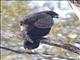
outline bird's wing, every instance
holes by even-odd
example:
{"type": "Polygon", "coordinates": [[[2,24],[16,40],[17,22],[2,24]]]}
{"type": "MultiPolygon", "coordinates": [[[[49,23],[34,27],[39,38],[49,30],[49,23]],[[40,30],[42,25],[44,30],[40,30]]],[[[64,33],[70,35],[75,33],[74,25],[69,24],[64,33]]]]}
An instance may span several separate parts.
{"type": "Polygon", "coordinates": [[[21,22],[26,25],[27,24],[40,28],[48,28],[52,26],[53,24],[53,19],[49,14],[43,13],[34,13],[36,14],[32,14],[28,16],[26,16],[24,17],[21,22]]]}
{"type": "Polygon", "coordinates": [[[30,14],[32,15],[28,15],[22,18],[20,22],[21,23],[26,25],[27,24],[33,24],[35,20],[36,22],[37,18],[37,14],[30,14]]]}
{"type": "Polygon", "coordinates": [[[49,15],[44,13],[44,14],[39,15],[42,17],[36,16],[39,17],[38,20],[34,23],[34,27],[35,26],[39,28],[51,28],[51,27],[53,24],[53,18],[49,15]]]}

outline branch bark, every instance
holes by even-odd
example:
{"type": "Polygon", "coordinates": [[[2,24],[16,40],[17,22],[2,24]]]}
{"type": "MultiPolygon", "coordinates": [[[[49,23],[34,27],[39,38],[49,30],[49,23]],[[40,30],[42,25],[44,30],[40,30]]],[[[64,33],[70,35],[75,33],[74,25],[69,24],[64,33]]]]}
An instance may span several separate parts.
{"type": "MultiPolygon", "coordinates": [[[[51,46],[55,46],[61,48],[62,48],[75,53],[80,55],[80,48],[77,47],[67,43],[59,44],[58,44],[54,42],[50,42],[47,40],[41,40],[41,43],[47,44],[51,46]]],[[[10,51],[17,53],[21,53],[20,54],[22,53],[33,54],[40,54],[37,52],[28,52],[16,50],[11,48],[0,46],[0,49],[4,49],[10,51]]]]}
{"type": "Polygon", "coordinates": [[[73,45],[66,43],[61,44],[53,43],[54,42],[51,43],[46,41],[42,41],[42,43],[47,44],[53,46],[54,46],[65,49],[72,52],[76,53],[80,55],[80,48],[77,47],[73,45]]]}

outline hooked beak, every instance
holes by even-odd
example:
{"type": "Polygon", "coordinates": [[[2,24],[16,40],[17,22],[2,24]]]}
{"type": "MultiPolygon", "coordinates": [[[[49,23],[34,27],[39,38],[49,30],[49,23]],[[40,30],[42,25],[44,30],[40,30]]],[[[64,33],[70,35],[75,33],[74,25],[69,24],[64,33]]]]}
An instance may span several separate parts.
{"type": "Polygon", "coordinates": [[[59,18],[59,15],[57,15],[53,18],[59,18]]]}

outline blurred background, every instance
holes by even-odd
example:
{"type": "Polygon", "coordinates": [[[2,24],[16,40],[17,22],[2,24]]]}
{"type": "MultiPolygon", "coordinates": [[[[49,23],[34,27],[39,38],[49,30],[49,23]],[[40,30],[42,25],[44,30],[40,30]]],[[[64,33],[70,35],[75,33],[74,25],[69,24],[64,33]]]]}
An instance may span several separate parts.
{"type": "MultiPolygon", "coordinates": [[[[8,48],[13,48],[17,50],[19,50],[22,46],[23,42],[18,35],[20,31],[20,19],[24,17],[25,15],[30,14],[36,12],[48,10],[52,10],[59,14],[59,18],[54,20],[54,24],[49,34],[50,37],[54,40],[56,40],[53,42],[60,43],[62,41],[73,45],[79,48],[80,48],[80,21],[76,14],[75,14],[68,1],[20,1],[14,0],[16,1],[1,1],[1,14],[0,12],[1,16],[0,23],[1,28],[0,32],[1,30],[0,34],[1,32],[1,38],[0,36],[1,40],[0,45],[3,46],[10,47],[8,48]]],[[[40,55],[36,55],[22,54],[17,54],[9,51],[3,50],[1,50],[1,52],[0,56],[1,60],[63,60],[63,58],[60,58],[56,57],[56,56],[68,58],[72,58],[74,60],[80,60],[80,55],[78,55],[67,50],[53,46],[51,46],[44,44],[40,44],[40,46],[35,50],[39,52],[49,53],[53,53],[54,55],[54,57],[48,58],[46,58],[40,55]]]]}

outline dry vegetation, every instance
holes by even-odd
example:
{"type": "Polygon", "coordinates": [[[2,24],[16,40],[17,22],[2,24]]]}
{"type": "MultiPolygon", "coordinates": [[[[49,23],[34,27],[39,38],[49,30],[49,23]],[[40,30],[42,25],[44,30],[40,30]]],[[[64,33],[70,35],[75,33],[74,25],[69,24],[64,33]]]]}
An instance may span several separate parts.
{"type": "MultiPolygon", "coordinates": [[[[1,34],[2,32],[1,39],[1,44],[4,46],[10,47],[12,48],[19,49],[19,47],[20,47],[22,43],[20,42],[23,40],[19,40],[19,39],[16,35],[18,34],[19,30],[19,22],[21,18],[27,14],[30,10],[30,5],[29,7],[26,0],[26,2],[24,1],[13,1],[15,2],[9,1],[10,2],[5,1],[1,1],[1,19],[0,24],[1,22],[0,26],[1,24],[1,34]]],[[[64,41],[65,42],[69,42],[67,43],[74,44],[76,42],[80,41],[80,21],[76,20],[73,20],[69,21],[69,20],[65,22],[60,22],[54,25],[53,26],[51,30],[49,35],[54,39],[56,39],[55,43],[56,42],[58,43],[61,41],[59,41],[60,39],[64,41]],[[71,34],[75,34],[78,36],[74,38],[69,38],[71,37],[67,36],[71,34]]],[[[43,49],[45,51],[43,52],[48,52],[52,53],[52,52],[57,55],[64,57],[73,57],[78,60],[79,59],[77,54],[75,54],[71,52],[65,50],[61,48],[53,47],[49,48],[51,47],[47,47],[45,45],[43,49]],[[50,50],[47,49],[51,48],[50,49],[50,50]]],[[[4,50],[2,50],[1,57],[0,56],[1,60],[24,60],[28,59],[27,60],[31,59],[30,55],[26,54],[21,55],[19,54],[15,54],[15,53],[4,50]]],[[[74,18],[69,18],[72,19],[74,18]]],[[[37,57],[39,57],[38,55],[37,57]]]]}

